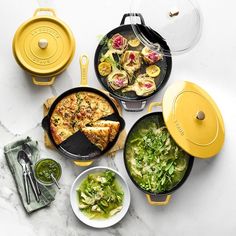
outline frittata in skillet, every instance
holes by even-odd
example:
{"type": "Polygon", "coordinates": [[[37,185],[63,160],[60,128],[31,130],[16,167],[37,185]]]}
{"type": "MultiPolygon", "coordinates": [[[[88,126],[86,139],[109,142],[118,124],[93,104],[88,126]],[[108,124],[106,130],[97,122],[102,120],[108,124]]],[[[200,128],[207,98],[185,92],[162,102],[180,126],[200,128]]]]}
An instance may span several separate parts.
{"type": "Polygon", "coordinates": [[[114,111],[112,107],[106,99],[94,93],[90,92],[77,92],[79,93],[74,93],[62,99],[57,105],[52,114],[50,122],[51,133],[56,144],[60,144],[67,139],[72,135],[78,131],[80,131],[84,133],[90,142],[100,148],[98,149],[104,150],[108,144],[110,142],[115,138],[119,130],[120,123],[118,122],[107,120],[99,120],[110,115],[114,113],[114,111]]]}

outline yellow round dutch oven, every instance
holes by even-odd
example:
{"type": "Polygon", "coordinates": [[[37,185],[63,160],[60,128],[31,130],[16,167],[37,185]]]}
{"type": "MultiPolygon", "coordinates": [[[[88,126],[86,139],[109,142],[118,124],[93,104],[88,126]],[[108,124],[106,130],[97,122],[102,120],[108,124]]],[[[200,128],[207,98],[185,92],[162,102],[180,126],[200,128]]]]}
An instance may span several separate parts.
{"type": "Polygon", "coordinates": [[[26,71],[32,75],[33,84],[44,86],[53,84],[56,76],[64,71],[68,66],[72,60],[75,50],[75,42],[74,37],[70,29],[66,24],[56,17],[55,10],[48,8],[37,8],[32,18],[22,24],[16,32],[13,41],[13,50],[14,56],[18,64],[26,71]]]}
{"type": "Polygon", "coordinates": [[[148,110],[149,114],[142,117],[137,121],[131,129],[127,137],[124,152],[124,157],[126,168],[131,179],[134,183],[141,191],[145,192],[149,203],[152,205],[164,205],[168,204],[171,198],[171,193],[178,189],[185,181],[190,173],[192,166],[194,157],[205,159],[213,157],[221,151],[224,142],[225,132],[223,119],[220,111],[214,101],[208,94],[207,92],[197,85],[191,82],[184,81],[180,81],[171,85],[165,92],[162,102],[154,102],[150,104],[148,110]],[[129,155],[126,148],[130,137],[132,141],[133,129],[134,131],[140,122],[147,122],[151,117],[155,117],[155,119],[158,124],[163,122],[168,130],[170,134],[180,148],[190,155],[190,161],[184,176],[180,182],[170,190],[160,193],[145,191],[135,180],[131,173],[128,161],[129,155]],[[154,107],[161,107],[162,112],[152,112],[154,107]]]}

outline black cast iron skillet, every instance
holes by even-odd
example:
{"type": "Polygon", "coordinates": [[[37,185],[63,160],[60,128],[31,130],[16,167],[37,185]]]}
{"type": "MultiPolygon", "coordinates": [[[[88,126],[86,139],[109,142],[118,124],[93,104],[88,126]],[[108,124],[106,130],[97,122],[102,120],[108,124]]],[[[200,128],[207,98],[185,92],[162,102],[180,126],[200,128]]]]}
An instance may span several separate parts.
{"type": "Polygon", "coordinates": [[[120,115],[116,107],[109,97],[102,92],[96,89],[89,87],[78,87],[69,90],[60,95],[54,102],[51,107],[47,116],[43,119],[42,124],[43,127],[47,133],[52,143],[60,153],[69,158],[75,161],[83,161],[92,160],[100,156],[108,151],[113,147],[117,140],[121,131],[125,128],[125,123],[123,119],[120,115]],[[93,145],[81,131],[77,132],[61,143],[61,144],[57,145],[54,140],[50,128],[50,119],[55,108],[60,101],[67,96],[74,93],[78,93],[79,92],[91,92],[96,94],[106,99],[114,110],[114,114],[101,118],[106,120],[119,121],[120,123],[120,127],[119,132],[116,137],[112,142],[109,142],[108,146],[102,151],[95,145],[93,145]]]}
{"type": "MultiPolygon", "coordinates": [[[[55,147],[62,155],[75,161],[79,165],[83,165],[78,163],[82,161],[85,165],[86,161],[90,161],[99,157],[110,150],[115,144],[121,132],[125,127],[125,123],[123,119],[120,115],[115,105],[111,99],[105,94],[99,90],[89,87],[81,87],[74,88],[66,91],[58,97],[53,103],[49,110],[48,115],[44,118],[42,122],[42,126],[47,133],[49,138],[51,142],[55,147]],[[59,102],[67,96],[79,92],[91,92],[96,94],[104,98],[110,105],[113,109],[114,113],[106,117],[100,118],[104,120],[120,121],[120,126],[119,131],[116,136],[114,140],[108,144],[106,148],[102,151],[95,145],[90,142],[84,134],[80,131],[77,132],[61,143],[61,144],[57,145],[54,140],[50,128],[50,119],[54,110],[59,102]]],[[[81,72],[81,85],[87,85],[88,58],[85,54],[80,58],[81,72]]],[[[86,166],[92,163],[87,162],[86,166]]]]}
{"type": "Polygon", "coordinates": [[[153,192],[144,190],[135,180],[132,176],[128,165],[128,158],[126,154],[127,146],[128,141],[130,137],[137,129],[138,124],[142,121],[142,122],[146,120],[147,121],[151,119],[153,120],[153,118],[158,125],[159,126],[163,126],[164,124],[162,113],[163,112],[152,112],[142,117],[133,125],[128,134],[125,142],[124,153],[124,161],[126,169],[130,178],[137,188],[145,193],[146,193],[147,197],[151,199],[151,202],[164,202],[166,199],[168,195],[169,195],[181,187],[184,183],[188,177],[191,171],[193,165],[194,159],[195,158],[189,155],[189,160],[187,169],[181,181],[170,190],[164,192],[158,193],[159,194],[153,192]]]}
{"type": "MultiPolygon", "coordinates": [[[[170,53],[166,58],[165,55],[163,61],[159,61],[158,64],[161,68],[161,73],[158,77],[158,81],[156,81],[157,88],[155,92],[147,96],[137,96],[134,92],[130,92],[130,94],[126,93],[127,95],[123,93],[115,91],[110,88],[107,83],[107,79],[99,74],[98,67],[100,56],[104,49],[104,45],[106,44],[106,39],[110,39],[114,35],[118,33],[122,34],[123,36],[128,35],[134,35],[134,33],[131,24],[125,24],[125,19],[131,16],[131,14],[124,14],[119,27],[116,28],[111,31],[102,39],[97,48],[95,54],[94,63],[96,75],[99,81],[105,89],[109,91],[112,96],[120,100],[125,110],[130,111],[139,111],[144,109],[147,99],[154,96],[156,94],[164,87],[168,80],[171,72],[172,66],[172,59],[170,53]]],[[[171,52],[169,47],[164,38],[145,24],[143,16],[138,13],[134,15],[140,18],[140,25],[137,25],[137,31],[145,37],[149,42],[154,43],[159,43],[161,47],[166,51],[171,52]]]]}

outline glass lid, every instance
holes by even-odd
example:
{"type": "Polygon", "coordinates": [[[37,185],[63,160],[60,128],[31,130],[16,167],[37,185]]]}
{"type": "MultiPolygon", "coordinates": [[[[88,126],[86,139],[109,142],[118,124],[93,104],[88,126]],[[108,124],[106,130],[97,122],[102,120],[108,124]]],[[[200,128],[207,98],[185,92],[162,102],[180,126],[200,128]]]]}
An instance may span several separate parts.
{"type": "Polygon", "coordinates": [[[202,23],[202,17],[198,6],[195,0],[133,0],[131,5],[130,14],[131,14],[130,21],[133,30],[137,38],[146,46],[153,50],[158,51],[162,50],[165,56],[182,54],[194,47],[200,38],[202,23]],[[164,39],[169,47],[162,47],[161,42],[164,39]],[[145,26],[141,23],[140,19],[144,18],[145,26]]]}

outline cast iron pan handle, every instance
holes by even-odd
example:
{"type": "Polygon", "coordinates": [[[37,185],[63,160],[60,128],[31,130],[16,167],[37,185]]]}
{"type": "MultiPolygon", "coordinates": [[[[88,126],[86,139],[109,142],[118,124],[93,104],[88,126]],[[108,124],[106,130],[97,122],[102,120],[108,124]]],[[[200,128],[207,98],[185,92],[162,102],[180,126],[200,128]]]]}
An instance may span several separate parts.
{"type": "Polygon", "coordinates": [[[45,131],[49,131],[50,127],[50,123],[49,118],[48,116],[45,116],[42,121],[42,126],[45,131]]]}
{"type": "Polygon", "coordinates": [[[146,100],[142,101],[139,102],[139,101],[134,102],[130,101],[132,102],[121,101],[121,103],[123,107],[126,111],[132,112],[136,112],[141,111],[145,108],[146,102],[146,100]]]}
{"type": "Polygon", "coordinates": [[[131,16],[135,16],[139,17],[142,25],[145,25],[145,22],[143,16],[139,13],[130,14],[132,13],[127,13],[125,14],[124,14],[122,19],[120,25],[124,25],[125,23],[126,18],[131,16]]]}
{"type": "Polygon", "coordinates": [[[120,132],[122,132],[123,131],[125,127],[125,123],[124,119],[120,116],[119,115],[120,128],[120,132]]]}

